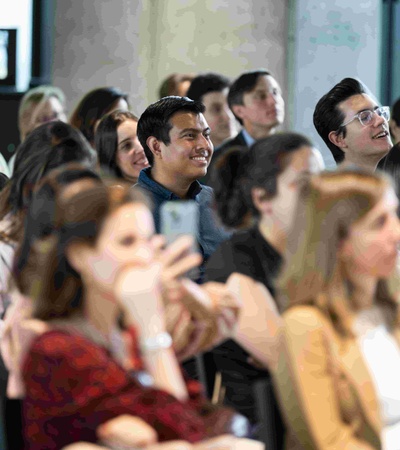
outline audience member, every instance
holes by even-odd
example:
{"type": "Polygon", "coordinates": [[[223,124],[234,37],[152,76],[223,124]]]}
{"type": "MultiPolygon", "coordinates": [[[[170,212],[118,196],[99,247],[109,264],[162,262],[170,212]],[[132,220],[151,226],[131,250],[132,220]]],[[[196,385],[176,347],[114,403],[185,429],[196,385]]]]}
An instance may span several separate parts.
{"type": "MultiPolygon", "coordinates": [[[[378,165],[378,169],[388,174],[393,179],[396,192],[398,195],[400,192],[400,142],[395,144],[385,158],[382,159],[378,165]]],[[[400,216],[400,209],[399,214],[400,216]]]]}
{"type": "Polygon", "coordinates": [[[215,163],[219,156],[234,146],[242,146],[249,147],[257,140],[268,136],[275,133],[278,126],[282,124],[284,119],[284,101],[282,97],[281,89],[278,83],[268,70],[263,69],[243,73],[231,85],[228,96],[228,102],[229,106],[237,120],[243,127],[236,137],[227,141],[219,148],[217,148],[212,165],[215,163]]]}
{"type": "MultiPolygon", "coordinates": [[[[285,250],[287,234],[291,226],[300,182],[304,175],[320,169],[320,156],[306,137],[292,133],[275,134],[258,141],[248,150],[241,147],[226,152],[217,162],[211,175],[211,183],[215,190],[218,211],[223,223],[229,227],[246,229],[236,233],[228,240],[221,244],[209,260],[206,269],[206,279],[224,282],[235,272],[245,275],[249,282],[254,281],[261,284],[273,295],[275,294],[274,283],[282,263],[282,255],[285,250]]],[[[261,418],[257,417],[257,403],[255,395],[255,384],[261,380],[270,378],[269,372],[260,368],[249,362],[250,354],[234,341],[227,341],[206,356],[206,365],[210,371],[214,370],[222,373],[222,383],[226,391],[225,401],[247,416],[253,423],[261,422],[261,418]]],[[[271,392],[274,418],[278,440],[276,448],[283,448],[283,425],[273,394],[271,392]]],[[[275,355],[275,347],[271,341],[270,348],[265,347],[259,351],[272,359],[275,355]]],[[[265,290],[255,290],[253,295],[259,295],[265,303],[265,290]]],[[[250,315],[250,310],[242,313],[250,315]]]]}
{"type": "Polygon", "coordinates": [[[220,146],[226,140],[233,137],[236,130],[235,119],[228,105],[227,98],[230,85],[230,80],[222,75],[215,73],[206,73],[198,75],[194,78],[187,93],[187,97],[195,101],[201,101],[205,107],[204,116],[211,130],[210,135],[211,140],[215,148],[220,146]]]}
{"type": "Polygon", "coordinates": [[[379,106],[366,87],[358,80],[351,78],[345,78],[337,84],[319,100],[315,108],[313,118],[314,126],[332,153],[337,164],[344,162],[349,165],[355,165],[373,172],[381,159],[385,157],[392,147],[388,123],[390,116],[389,107],[383,107],[379,106]]]}
{"type": "Polygon", "coordinates": [[[98,155],[100,167],[108,173],[108,174],[118,178],[122,178],[134,184],[137,182],[141,170],[149,165],[147,158],[137,136],[137,125],[138,119],[132,112],[118,110],[104,116],[100,122],[95,133],[95,148],[98,155]]]}
{"type": "Polygon", "coordinates": [[[166,78],[161,84],[159,88],[159,99],[169,96],[185,96],[195,75],[191,74],[185,74],[173,73],[166,78]]]}
{"type": "Polygon", "coordinates": [[[138,182],[139,186],[151,194],[154,204],[154,215],[156,230],[160,232],[160,207],[164,202],[188,199],[194,200],[198,204],[199,216],[198,241],[203,258],[207,260],[221,242],[230,235],[217,224],[213,209],[213,193],[211,188],[201,185],[197,180],[205,175],[213,153],[213,145],[210,139],[210,129],[203,115],[204,107],[202,103],[193,101],[185,97],[166,97],[149,106],[140,117],[138,124],[138,136],[151,167],[141,171],[138,182]]]}
{"type": "MultiPolygon", "coordinates": [[[[160,250],[156,239],[152,239],[153,225],[150,211],[146,205],[146,200],[139,191],[120,186],[109,187],[98,185],[75,192],[64,191],[56,210],[54,229],[60,230],[50,242],[37,240],[35,246],[40,255],[26,267],[27,255],[20,254],[17,263],[16,281],[24,283],[25,276],[35,277],[31,284],[30,296],[33,300],[33,317],[48,323],[49,329],[35,339],[24,363],[23,374],[26,390],[24,402],[25,433],[26,445],[30,448],[58,448],[76,441],[97,442],[96,429],[105,421],[123,414],[137,415],[155,429],[159,440],[182,439],[193,442],[222,432],[230,423],[220,409],[208,415],[205,410],[206,403],[198,394],[198,388],[192,381],[186,387],[171,345],[172,340],[166,329],[164,310],[160,294],[171,281],[199,261],[189,257],[177,258],[173,277],[167,277],[163,265],[182,242],[176,242],[165,250],[160,250]],[[124,311],[123,323],[128,328],[129,340],[125,346],[118,325],[121,310],[124,311]]],[[[28,219],[35,220],[29,212],[28,219]]]]}
{"type": "Polygon", "coordinates": [[[284,257],[286,263],[279,283],[281,308],[285,310],[283,343],[275,379],[288,422],[293,447],[327,449],[335,448],[396,449],[400,441],[400,392],[398,388],[400,365],[398,299],[398,277],[395,273],[400,235],[400,225],[397,216],[398,201],[390,182],[382,176],[354,170],[344,170],[314,176],[301,190],[297,210],[284,257]]]}
{"type": "MultiPolygon", "coordinates": [[[[21,144],[30,132],[42,124],[52,121],[61,121],[66,122],[67,118],[65,108],[65,95],[59,88],[46,85],[42,85],[27,91],[22,98],[19,105],[18,114],[18,124],[21,144]]],[[[15,153],[11,158],[8,164],[9,170],[9,174],[13,173],[15,160],[15,153]]]]}
{"type": "Polygon", "coordinates": [[[111,87],[104,87],[102,88],[97,88],[84,95],[74,110],[70,118],[70,124],[82,132],[85,138],[88,140],[92,147],[94,147],[94,141],[95,131],[99,123],[103,116],[115,110],[129,110],[128,95],[117,88],[111,87]]]}
{"type": "Polygon", "coordinates": [[[389,121],[389,125],[391,137],[394,145],[400,142],[400,98],[396,100],[391,109],[391,118],[389,121]]]}
{"type": "Polygon", "coordinates": [[[65,122],[67,121],[65,106],[65,95],[59,88],[46,85],[42,85],[27,91],[21,100],[18,111],[18,123],[20,134],[20,139],[22,143],[32,130],[45,123],[58,120],[65,122]]]}
{"type": "Polygon", "coordinates": [[[91,148],[80,132],[64,122],[57,121],[42,125],[31,132],[22,144],[17,149],[14,172],[10,180],[0,193],[0,286],[1,300],[0,311],[3,315],[6,306],[9,274],[16,245],[21,241],[24,231],[24,215],[32,197],[32,191],[41,178],[51,170],[63,164],[75,161],[87,164],[94,169],[97,160],[95,153],[91,148]]]}

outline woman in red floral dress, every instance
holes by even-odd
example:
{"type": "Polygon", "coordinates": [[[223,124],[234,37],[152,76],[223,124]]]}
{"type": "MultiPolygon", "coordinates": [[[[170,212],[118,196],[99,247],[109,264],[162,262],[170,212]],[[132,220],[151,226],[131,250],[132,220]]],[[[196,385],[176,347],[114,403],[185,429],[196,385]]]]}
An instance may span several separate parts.
{"type": "MultiPolygon", "coordinates": [[[[23,405],[24,435],[27,449],[57,449],[76,441],[97,442],[96,429],[105,422],[122,414],[138,416],[154,428],[159,441],[178,439],[195,442],[213,434],[202,414],[204,404],[196,382],[185,383],[171,345],[171,337],[166,331],[164,312],[160,292],[166,281],[166,271],[162,268],[171,264],[171,260],[180,259],[179,268],[183,273],[199,262],[199,255],[181,256],[191,245],[184,237],[165,250],[161,250],[160,237],[153,237],[152,217],[144,198],[139,192],[120,186],[111,187],[97,185],[76,192],[65,190],[54,217],[57,233],[34,244],[37,261],[47,261],[36,266],[30,254],[29,274],[32,278],[30,295],[34,301],[34,317],[48,323],[50,329],[36,338],[25,360],[23,371],[26,393],[23,405]],[[127,333],[123,336],[117,326],[122,316],[127,333]]],[[[16,278],[27,276],[23,262],[28,256],[20,253],[17,267],[22,268],[16,278]]]]}

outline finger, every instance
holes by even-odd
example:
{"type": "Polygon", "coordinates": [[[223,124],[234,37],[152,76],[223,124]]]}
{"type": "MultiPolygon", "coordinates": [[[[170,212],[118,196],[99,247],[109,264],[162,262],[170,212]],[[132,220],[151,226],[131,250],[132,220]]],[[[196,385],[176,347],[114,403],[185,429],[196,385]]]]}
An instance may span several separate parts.
{"type": "Polygon", "coordinates": [[[185,254],[192,253],[193,251],[194,243],[193,236],[185,235],[180,237],[172,243],[164,250],[160,256],[160,261],[163,265],[168,266],[181,257],[185,254]]]}
{"type": "Polygon", "coordinates": [[[200,265],[202,261],[202,256],[197,253],[193,253],[184,257],[178,261],[168,267],[164,268],[162,275],[163,282],[167,283],[175,279],[183,276],[190,270],[200,265]]]}
{"type": "Polygon", "coordinates": [[[178,359],[182,361],[199,353],[202,349],[201,345],[204,341],[206,337],[205,335],[207,331],[207,327],[203,326],[201,323],[197,323],[193,332],[190,337],[190,341],[187,344],[177,355],[178,359]]]}

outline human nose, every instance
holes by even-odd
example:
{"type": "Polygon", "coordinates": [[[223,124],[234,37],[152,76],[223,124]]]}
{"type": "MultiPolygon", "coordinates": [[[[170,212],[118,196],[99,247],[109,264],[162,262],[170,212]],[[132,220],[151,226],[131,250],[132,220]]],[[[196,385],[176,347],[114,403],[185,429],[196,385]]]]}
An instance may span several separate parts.
{"type": "Polygon", "coordinates": [[[213,149],[213,145],[211,141],[209,136],[206,136],[200,133],[198,141],[198,146],[199,148],[212,150],[213,149]]]}
{"type": "Polygon", "coordinates": [[[381,124],[386,122],[386,120],[383,116],[383,115],[378,112],[378,110],[375,110],[374,113],[375,122],[375,126],[377,126],[381,125],[381,124]]]}

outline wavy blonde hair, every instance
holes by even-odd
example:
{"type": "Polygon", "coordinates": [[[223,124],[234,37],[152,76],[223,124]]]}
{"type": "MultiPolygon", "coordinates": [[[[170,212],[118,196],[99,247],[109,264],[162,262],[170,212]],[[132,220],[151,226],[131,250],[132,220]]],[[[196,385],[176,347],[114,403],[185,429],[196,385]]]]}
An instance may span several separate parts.
{"type": "MultiPolygon", "coordinates": [[[[382,175],[352,170],[333,172],[326,172],[310,177],[300,189],[299,201],[293,228],[289,234],[286,252],[284,256],[285,263],[277,284],[279,291],[278,300],[281,311],[299,304],[313,304],[328,314],[336,328],[345,333],[351,332],[350,320],[357,309],[351,299],[351,285],[337,256],[340,243],[348,234],[350,226],[362,218],[381,200],[385,192],[391,185],[390,179],[382,175]]],[[[376,299],[377,303],[382,305],[391,325],[398,321],[397,308],[394,292],[398,292],[398,275],[393,273],[393,279],[378,281],[376,299]]]]}

